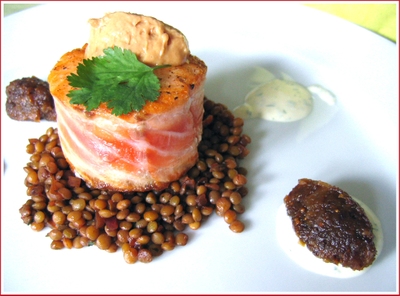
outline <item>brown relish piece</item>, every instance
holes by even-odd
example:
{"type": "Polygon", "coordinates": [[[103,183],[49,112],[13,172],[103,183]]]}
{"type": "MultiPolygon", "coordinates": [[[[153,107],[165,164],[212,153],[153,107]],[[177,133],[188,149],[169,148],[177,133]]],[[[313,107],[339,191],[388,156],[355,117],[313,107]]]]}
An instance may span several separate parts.
{"type": "Polygon", "coordinates": [[[288,214],[292,220],[292,224],[296,234],[312,253],[326,262],[337,264],[356,270],[361,270],[371,265],[375,259],[377,251],[373,240],[374,236],[371,224],[362,207],[355,201],[351,197],[348,193],[337,187],[324,182],[303,178],[298,183],[284,199],[288,214]]]}
{"type": "Polygon", "coordinates": [[[31,121],[38,122],[42,119],[50,121],[56,121],[56,111],[55,111],[53,98],[49,90],[48,83],[34,76],[30,77],[26,77],[12,81],[6,88],[6,94],[7,98],[5,106],[8,116],[12,119],[20,121],[31,121]]]}

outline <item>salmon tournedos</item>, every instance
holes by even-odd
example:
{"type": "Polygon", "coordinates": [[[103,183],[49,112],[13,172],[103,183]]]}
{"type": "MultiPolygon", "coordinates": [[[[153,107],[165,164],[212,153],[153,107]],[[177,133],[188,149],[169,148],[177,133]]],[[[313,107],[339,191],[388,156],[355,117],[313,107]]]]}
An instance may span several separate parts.
{"type": "Polygon", "coordinates": [[[73,88],[68,84],[67,76],[76,72],[78,64],[83,62],[86,45],[81,48],[73,50],[63,55],[51,71],[48,77],[51,93],[54,97],[59,135],[64,154],[75,174],[80,176],[90,187],[125,192],[136,191],[161,190],[182,176],[196,163],[198,156],[197,148],[201,139],[205,80],[207,68],[203,61],[191,55],[184,64],[155,70],[155,74],[161,80],[160,96],[156,102],[147,102],[142,111],[134,111],[126,115],[116,116],[103,103],[95,110],[87,111],[83,105],[71,105],[67,93],[73,88]]]}

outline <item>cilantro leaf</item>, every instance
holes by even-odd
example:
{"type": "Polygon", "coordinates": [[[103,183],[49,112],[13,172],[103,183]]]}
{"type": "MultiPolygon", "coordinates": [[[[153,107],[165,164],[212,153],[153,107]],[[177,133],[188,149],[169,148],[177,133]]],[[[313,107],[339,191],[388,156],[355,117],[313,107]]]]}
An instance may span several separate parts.
{"type": "Polygon", "coordinates": [[[148,66],[138,60],[135,54],[129,50],[124,50],[118,47],[104,49],[104,55],[84,60],[77,68],[77,74],[70,74],[67,78],[71,86],[77,88],[70,91],[67,95],[70,99],[70,104],[83,104],[88,111],[95,110],[102,102],[106,103],[108,108],[112,109],[112,114],[117,116],[129,113],[133,111],[140,111],[147,101],[156,101],[159,96],[160,83],[158,78],[154,73],[155,69],[168,66],[168,65],[153,67],[148,66]]]}

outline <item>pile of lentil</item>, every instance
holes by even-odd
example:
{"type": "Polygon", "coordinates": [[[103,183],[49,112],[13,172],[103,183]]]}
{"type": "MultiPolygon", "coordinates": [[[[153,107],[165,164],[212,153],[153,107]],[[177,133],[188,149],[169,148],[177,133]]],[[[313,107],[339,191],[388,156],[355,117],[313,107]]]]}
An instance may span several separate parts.
{"type": "Polygon", "coordinates": [[[238,218],[245,210],[241,200],[249,193],[246,186],[246,169],[239,166],[239,161],[249,154],[247,146],[252,141],[248,135],[243,134],[243,119],[234,117],[225,105],[205,99],[204,104],[203,131],[202,140],[198,146],[199,158],[196,164],[180,180],[170,183],[169,187],[161,191],[136,192],[122,193],[88,188],[83,180],[75,176],[63,155],[56,128],[49,128],[39,139],[30,139],[26,149],[27,153],[31,154],[30,161],[24,169],[26,173],[25,184],[29,198],[20,209],[21,219],[35,231],[40,231],[48,227],[52,228],[47,235],[51,240],[51,249],[76,248],[95,245],[100,249],[115,253],[121,247],[124,260],[130,264],[137,262],[150,262],[165,251],[173,250],[177,246],[185,246],[188,241],[188,236],[184,231],[188,228],[194,230],[199,229],[213,212],[222,217],[233,232],[239,233],[243,231],[245,226],[238,218]]]}

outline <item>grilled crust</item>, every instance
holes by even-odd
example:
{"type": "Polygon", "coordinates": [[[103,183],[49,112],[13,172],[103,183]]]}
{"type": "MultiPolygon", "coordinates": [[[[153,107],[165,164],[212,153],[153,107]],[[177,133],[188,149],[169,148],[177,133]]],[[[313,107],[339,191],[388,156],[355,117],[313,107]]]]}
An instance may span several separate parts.
{"type": "MultiPolygon", "coordinates": [[[[133,111],[128,114],[120,116],[123,120],[130,122],[135,122],[139,120],[143,120],[150,115],[166,112],[176,107],[186,103],[193,88],[204,83],[207,67],[204,62],[195,56],[190,54],[185,64],[178,66],[174,66],[158,69],[153,71],[160,80],[160,95],[156,102],[147,102],[141,111],[133,111]]],[[[51,94],[65,104],[69,104],[70,99],[67,95],[69,91],[73,89],[68,83],[67,76],[77,71],[78,64],[82,63],[87,43],[81,48],[75,49],[63,55],[53,68],[48,76],[48,80],[51,94]]],[[[107,108],[106,104],[102,103],[96,110],[90,111],[86,111],[84,105],[73,105],[73,109],[86,112],[88,116],[102,115],[111,114],[111,109],[107,108]]]]}

